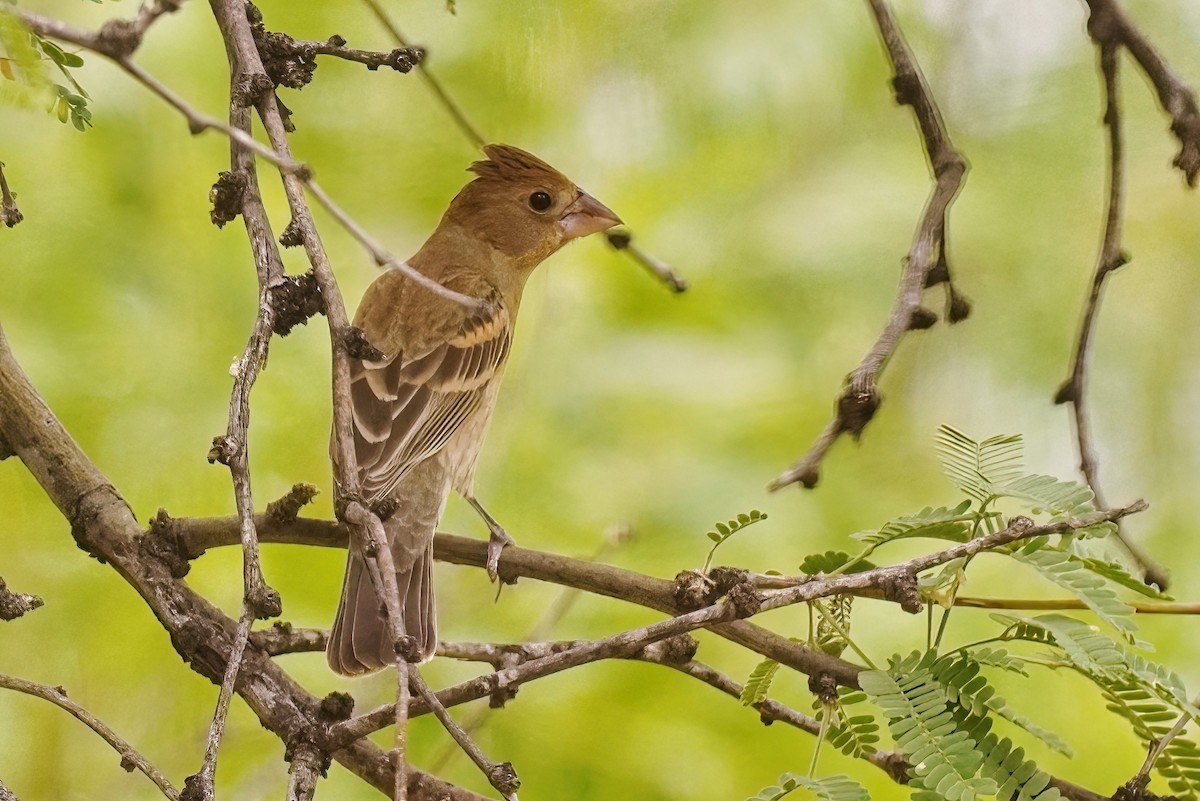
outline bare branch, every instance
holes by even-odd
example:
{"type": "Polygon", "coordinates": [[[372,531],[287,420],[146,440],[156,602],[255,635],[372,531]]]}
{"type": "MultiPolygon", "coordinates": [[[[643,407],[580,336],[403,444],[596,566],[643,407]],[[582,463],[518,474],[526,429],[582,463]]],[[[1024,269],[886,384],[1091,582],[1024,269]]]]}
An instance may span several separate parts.
{"type": "MultiPolygon", "coordinates": [[[[967,161],[953,146],[936,103],[886,0],[868,0],[894,71],[893,85],[897,103],[912,107],[935,181],[902,271],[897,300],[879,338],[848,377],[836,404],[836,413],[806,454],[768,485],[773,491],[797,482],[808,489],[817,486],[822,461],[834,442],[845,432],[858,439],[883,400],[877,388],[878,378],[908,331],[929,326],[936,318],[920,307],[921,291],[935,279],[949,281],[945,253],[947,213],[966,175],[967,161]]],[[[965,299],[951,292],[950,321],[963,320],[965,299]]]]}
{"type": "Polygon", "coordinates": [[[644,267],[653,275],[660,280],[673,292],[677,294],[685,292],[689,286],[687,281],[669,265],[648,253],[633,243],[633,233],[627,230],[616,232],[610,231],[605,234],[606,241],[614,250],[626,252],[637,263],[644,267]]]}
{"type": "MultiPolygon", "coordinates": [[[[171,636],[171,643],[193,670],[215,682],[219,681],[233,654],[237,624],[180,580],[187,566],[157,540],[157,535],[144,533],[127,504],[103,474],[90,462],[35,391],[14,359],[0,325],[0,432],[13,444],[17,454],[71,526],[71,532],[80,548],[109,564],[135,589],[171,636]],[[38,431],[36,438],[20,433],[38,431]]],[[[244,666],[235,689],[267,729],[279,736],[286,744],[315,743],[322,751],[330,752],[321,702],[302,689],[260,649],[250,644],[243,659],[244,666]]],[[[367,742],[357,742],[332,757],[376,788],[391,792],[395,772],[385,752],[367,742]]],[[[410,801],[484,801],[483,797],[409,766],[408,789],[410,801]]]]}
{"type": "Polygon", "coordinates": [[[232,649],[221,680],[217,703],[207,734],[205,751],[200,771],[184,781],[188,801],[211,801],[215,796],[214,784],[217,759],[231,700],[243,659],[254,614],[248,602],[244,603],[232,644],[232,649]]]}
{"type": "MultiPolygon", "coordinates": [[[[419,672],[414,669],[410,677],[413,687],[428,709],[433,713],[455,742],[480,770],[496,790],[508,801],[517,801],[516,793],[520,786],[520,781],[512,764],[508,762],[498,763],[490,759],[459,724],[453,718],[424,681],[419,672]]],[[[402,702],[398,698],[397,707],[402,702]]]]}
{"type": "MultiPolygon", "coordinates": [[[[1119,88],[1118,55],[1122,45],[1128,46],[1159,91],[1160,99],[1175,121],[1172,127],[1184,146],[1175,164],[1184,169],[1189,185],[1193,185],[1200,162],[1200,121],[1191,91],[1173,75],[1158,55],[1126,18],[1118,5],[1110,0],[1088,0],[1090,11],[1087,29],[1097,48],[1100,70],[1105,90],[1104,122],[1108,132],[1108,191],[1103,238],[1089,293],[1086,298],[1069,376],[1059,388],[1054,399],[1056,404],[1071,403],[1081,470],[1100,507],[1105,506],[1098,475],[1099,468],[1086,407],[1086,383],[1089,349],[1104,289],[1110,275],[1130,260],[1122,247],[1121,227],[1124,215],[1124,167],[1119,88]],[[1185,168],[1185,162],[1194,158],[1197,164],[1185,168]]],[[[1120,525],[1116,536],[1139,567],[1146,582],[1167,589],[1169,577],[1166,570],[1129,538],[1120,525]]]]}
{"type": "MultiPolygon", "coordinates": [[[[687,281],[668,265],[632,243],[633,233],[627,230],[620,232],[608,232],[605,236],[606,242],[615,250],[623,252],[668,286],[674,293],[683,293],[688,287],[687,281]]],[[[488,140],[470,123],[462,109],[450,96],[443,86],[431,73],[427,64],[421,59],[417,71],[438,102],[450,115],[467,140],[476,148],[482,148],[488,140]]],[[[375,17],[401,47],[407,48],[411,46],[378,0],[363,0],[375,17]]]]}
{"type": "MultiPolygon", "coordinates": [[[[452,100],[439,81],[434,77],[426,63],[419,61],[417,73],[434,94],[438,101],[450,114],[464,136],[477,148],[482,148],[487,141],[469,121],[460,107],[452,100]]],[[[410,44],[377,0],[363,0],[383,27],[388,31],[398,45],[403,48],[411,48],[410,44]]]]}
{"type": "Polygon", "coordinates": [[[295,629],[290,623],[277,621],[270,630],[251,631],[250,640],[255,647],[272,656],[291,653],[316,652],[324,650],[328,637],[328,631],[319,629],[295,629]]]}
{"type": "MultiPolygon", "coordinates": [[[[11,192],[3,171],[4,164],[0,161],[0,223],[9,228],[13,227],[24,219],[15,202],[15,195],[11,192]]],[[[3,445],[0,443],[0,458],[3,458],[3,445]]]]}
{"type": "Polygon", "coordinates": [[[177,801],[179,793],[159,770],[101,720],[77,703],[67,697],[66,692],[60,687],[50,687],[0,673],[0,688],[11,690],[45,700],[66,711],[91,729],[119,754],[121,767],[127,771],[138,770],[148,777],[167,798],[177,801]]]}
{"type": "Polygon", "coordinates": [[[315,795],[317,782],[324,775],[327,764],[327,760],[317,748],[310,744],[303,744],[294,748],[290,754],[289,782],[286,794],[286,801],[312,801],[315,795]]]}
{"type": "MultiPolygon", "coordinates": [[[[28,27],[41,35],[68,42],[108,57],[143,85],[178,111],[188,120],[190,130],[194,135],[207,130],[216,130],[276,166],[285,177],[285,184],[293,178],[297,186],[305,188],[365,247],[379,266],[399,270],[412,280],[438,295],[471,308],[479,306],[478,299],[468,297],[445,287],[388,253],[338,206],[313,180],[311,168],[292,158],[288,148],[279,148],[278,142],[273,140],[276,150],[264,146],[245,133],[197,110],[131,60],[123,50],[104,40],[101,35],[37,14],[16,10],[15,15],[28,27]]],[[[273,93],[269,103],[279,115],[273,93]]],[[[322,283],[322,294],[326,294],[327,286],[322,283]]],[[[283,131],[282,117],[279,130],[283,131]]]]}
{"type": "Polygon", "coordinates": [[[1189,187],[1195,187],[1200,173],[1200,115],[1193,90],[1176,75],[1158,52],[1125,14],[1118,0],[1086,0],[1090,10],[1089,34],[1110,45],[1125,47],[1141,68],[1154,87],[1162,108],[1171,118],[1171,130],[1180,143],[1180,151],[1173,163],[1184,175],[1189,187]]]}
{"type": "Polygon", "coordinates": [[[0,801],[20,801],[16,795],[5,785],[3,781],[0,781],[0,801]]]}
{"type": "Polygon", "coordinates": [[[34,595],[19,593],[15,593],[9,590],[4,579],[0,577],[0,621],[12,621],[44,605],[43,599],[34,595]]]}
{"type": "MultiPolygon", "coordinates": [[[[680,611],[675,599],[676,583],[608,565],[515,546],[507,546],[500,567],[500,578],[509,584],[523,577],[561,585],[641,605],[669,614],[680,611]]],[[[833,675],[840,684],[854,685],[858,668],[846,662],[808,648],[747,621],[735,621],[712,626],[714,633],[806,674],[824,673],[833,675]]],[[[237,543],[236,517],[180,518],[171,520],[167,546],[184,560],[197,558],[210,548],[237,543]]],[[[260,516],[256,520],[262,541],[346,548],[348,539],[345,527],[335,522],[299,519],[288,525],[270,525],[260,516]]],[[[486,541],[439,533],[435,538],[435,558],[441,561],[482,568],[486,566],[486,541]]]]}
{"type": "Polygon", "coordinates": [[[351,546],[366,557],[369,574],[377,596],[385,610],[395,659],[397,690],[396,702],[392,707],[392,718],[395,728],[391,762],[397,766],[392,801],[405,801],[407,797],[406,759],[407,749],[407,724],[410,704],[409,689],[414,680],[420,681],[416,666],[410,663],[403,615],[400,606],[400,596],[391,546],[378,516],[358,501],[351,501],[346,504],[345,518],[355,533],[366,532],[368,536],[351,546]]]}
{"type": "MultiPolygon", "coordinates": [[[[695,660],[679,663],[642,658],[643,660],[666,666],[700,681],[735,699],[740,699],[744,686],[728,676],[701,662],[695,660]]],[[[759,715],[765,726],[775,722],[781,722],[816,736],[820,734],[821,722],[812,717],[772,699],[768,698],[750,705],[759,715]]],[[[889,751],[877,751],[864,755],[863,759],[881,769],[894,780],[902,782],[907,780],[909,766],[901,753],[889,751]]]]}

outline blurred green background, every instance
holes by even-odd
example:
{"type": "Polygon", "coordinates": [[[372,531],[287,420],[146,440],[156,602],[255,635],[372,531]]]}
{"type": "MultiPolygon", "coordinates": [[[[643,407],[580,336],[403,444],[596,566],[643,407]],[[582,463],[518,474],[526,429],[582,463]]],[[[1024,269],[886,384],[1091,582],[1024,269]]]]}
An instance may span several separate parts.
{"type": "MultiPolygon", "coordinates": [[[[1098,78],[1080,1],[898,2],[898,13],[971,170],[951,217],[951,262],[976,311],[968,322],[909,336],[883,379],[884,405],[860,445],[838,442],[815,491],[765,492],[767,482],[802,453],[827,420],[842,378],[868,348],[886,316],[930,179],[909,112],[892,104],[886,63],[864,3],[461,0],[453,17],[439,0],[387,4],[485,136],[534,150],[620,213],[650,250],[679,267],[693,288],[677,298],[597,239],[567,248],[532,278],[506,384],[478,476],[478,494],[523,546],[591,555],[614,525],[629,524],[637,536],[611,558],[619,565],[664,577],[703,563],[712,522],[757,507],[771,519],[726,544],[717,562],[793,572],[806,553],[847,545],[846,534],[927,505],[957,502],[933,455],[932,432],[944,421],[977,435],[1024,433],[1029,469],[1073,478],[1076,463],[1067,409],[1049,402],[1066,369],[1100,234],[1105,162],[1098,78]]],[[[161,506],[175,516],[231,514],[229,471],[204,461],[212,437],[224,430],[232,363],[255,316],[254,274],[240,220],[219,231],[208,222],[208,189],[229,159],[220,135],[189,136],[181,118],[100,57],[76,72],[94,99],[95,129],[82,135],[43,112],[0,107],[0,156],[27,220],[0,235],[0,317],[15,353],[52,408],[145,521],[161,506]]],[[[1179,596],[1194,600],[1200,573],[1192,532],[1199,456],[1198,202],[1168,163],[1178,148],[1142,77],[1127,63],[1123,85],[1130,170],[1126,245],[1134,261],[1114,277],[1097,332],[1089,395],[1106,491],[1115,504],[1146,496],[1153,507],[1127,527],[1172,569],[1179,596]]],[[[808,762],[814,739],[780,725],[764,729],[754,713],[699,683],[654,666],[604,662],[530,684],[480,732],[485,749],[520,769],[523,799],[739,799],[808,762]]],[[[14,589],[43,595],[45,608],[0,630],[0,671],[66,688],[178,782],[198,768],[217,689],[183,665],[148,610],[116,574],[76,550],[65,523],[16,459],[0,464],[0,573],[14,589]]],[[[415,251],[463,182],[474,152],[416,77],[324,59],[310,87],[281,94],[295,113],[294,149],[350,214],[400,256],[415,251]]],[[[330,516],[328,335],[322,318],[272,345],[270,365],[253,392],[252,471],[259,506],[304,480],[323,488],[313,514],[330,516]]],[[[156,798],[156,792],[75,720],[37,700],[0,694],[0,777],[23,799],[156,798]]],[[[1144,755],[1124,725],[1074,676],[1040,675],[1038,686],[1000,682],[1010,701],[1078,749],[1073,761],[1033,749],[1044,768],[1106,793],[1137,770],[1144,755]]],[[[222,45],[206,3],[193,2],[154,28],[136,59],[204,111],[223,117],[228,75],[222,45]]],[[[439,565],[437,580],[444,639],[510,640],[530,630],[558,589],[526,581],[495,596],[482,571],[439,565]]],[[[294,625],[329,625],[345,558],[329,550],[266,546],[265,569],[294,625]]],[[[223,798],[280,797],[286,780],[281,746],[236,699],[217,774],[223,798]]],[[[390,42],[361,4],[262,2],[268,26],[311,40],[342,34],[355,46],[389,50],[390,42]]],[[[1130,1],[1130,12],[1183,77],[1200,84],[1200,9],[1188,0],[1130,1]]],[[[864,600],[854,620],[860,642],[877,655],[921,646],[925,621],[864,600]]],[[[596,637],[657,619],[653,612],[587,596],[556,626],[556,638],[596,637]]],[[[1200,640],[1194,619],[1138,619],[1161,659],[1200,686],[1200,640]]],[[[366,709],[392,692],[387,677],[341,680],[314,653],[281,660],[314,693],[350,689],[366,709]]],[[[316,216],[350,307],[377,273],[360,248],[320,210],[316,216]]],[[[235,615],[241,592],[240,552],[228,548],[199,560],[187,581],[235,615]]],[[[1054,595],[1037,577],[1005,561],[980,559],[970,594],[1054,595]]],[[[20,5],[94,26],[136,4],[22,1],[20,5]]],[[[699,656],[741,680],[759,659],[704,634],[699,656]]],[[[448,746],[436,723],[419,719],[410,738],[415,763],[430,766],[448,746]]],[[[902,795],[878,771],[826,751],[822,771],[849,770],[885,799],[902,795]]],[[[364,800],[380,796],[335,764],[320,797],[364,800]]],[[[984,611],[962,610],[952,618],[949,641],[970,641],[993,628],[984,611]]],[[[443,530],[486,536],[470,508],[453,500],[443,530]]],[[[288,221],[277,178],[260,168],[276,234],[288,221]]],[[[425,670],[435,686],[471,676],[479,667],[436,661],[425,670]]],[[[809,709],[804,676],[784,675],[775,686],[781,700],[809,709]]],[[[786,635],[805,636],[802,610],[774,612],[763,621],[786,635]]],[[[488,789],[461,758],[443,775],[478,791],[488,789]]],[[[289,269],[304,270],[301,253],[286,251],[289,269]]]]}

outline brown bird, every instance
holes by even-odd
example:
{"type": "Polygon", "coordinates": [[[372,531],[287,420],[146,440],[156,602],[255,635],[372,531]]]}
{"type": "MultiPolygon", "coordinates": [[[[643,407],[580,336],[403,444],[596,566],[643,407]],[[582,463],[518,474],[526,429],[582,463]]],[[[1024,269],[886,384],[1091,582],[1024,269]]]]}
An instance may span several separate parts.
{"type": "MultiPolygon", "coordinates": [[[[484,146],[486,157],[469,168],[477,176],[456,195],[435,231],[407,264],[450,289],[483,302],[474,308],[436,294],[395,270],[385,272],[367,289],[354,321],[383,358],[353,361],[351,379],[354,443],[363,496],[382,516],[394,559],[405,633],[414,639],[419,661],[430,659],[436,646],[435,608],[432,585],[433,535],[452,488],[462,494],[489,526],[488,571],[494,581],[502,548],[512,540],[473,496],[473,483],[476,461],[489,424],[509,351],[524,284],[535,267],[569,241],[619,224],[615,214],[542,160],[510,145],[484,146]]],[[[326,650],[328,663],[339,674],[356,675],[396,663],[384,612],[368,573],[364,555],[350,549],[342,596],[326,650]]]]}

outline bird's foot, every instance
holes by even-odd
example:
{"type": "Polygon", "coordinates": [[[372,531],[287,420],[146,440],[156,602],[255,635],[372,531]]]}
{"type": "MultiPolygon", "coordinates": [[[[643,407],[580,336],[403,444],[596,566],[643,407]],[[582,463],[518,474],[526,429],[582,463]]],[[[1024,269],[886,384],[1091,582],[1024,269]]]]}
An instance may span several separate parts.
{"type": "Polygon", "coordinates": [[[506,546],[516,544],[515,540],[498,524],[489,525],[490,533],[487,550],[486,569],[490,580],[494,583],[498,580],[499,561],[503,550],[506,546]]]}

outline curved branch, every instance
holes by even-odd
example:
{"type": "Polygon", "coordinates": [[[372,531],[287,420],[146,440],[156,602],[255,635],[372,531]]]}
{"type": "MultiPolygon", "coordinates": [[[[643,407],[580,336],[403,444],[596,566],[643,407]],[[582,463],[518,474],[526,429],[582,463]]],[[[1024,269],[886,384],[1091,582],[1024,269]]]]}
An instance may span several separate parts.
{"type": "MultiPolygon", "coordinates": [[[[89,460],[38,395],[13,357],[0,325],[0,432],[70,525],[77,546],[113,567],[143,599],[170,635],[170,643],[195,672],[219,683],[233,652],[238,624],[181,581],[188,568],[157,534],[144,532],[123,497],[89,460]]],[[[290,747],[312,742],[326,754],[329,724],[319,700],[304,690],[252,642],[247,646],[236,691],[264,725],[290,747]]],[[[379,790],[391,792],[394,770],[386,753],[371,743],[361,741],[331,756],[379,790]]],[[[408,766],[408,790],[412,801],[485,801],[483,797],[408,766]]]]}
{"type": "Polygon", "coordinates": [[[179,793],[159,770],[99,718],[69,698],[61,687],[50,687],[0,673],[0,688],[11,690],[45,700],[66,711],[91,729],[119,754],[121,767],[127,771],[138,770],[148,777],[159,789],[162,794],[173,801],[178,801],[179,793]]]}
{"type": "MultiPolygon", "coordinates": [[[[911,105],[935,180],[907,256],[895,304],[880,336],[849,376],[836,403],[834,417],[821,432],[806,454],[769,484],[772,492],[796,482],[811,490],[819,482],[821,465],[830,448],[844,433],[859,438],[882,402],[876,382],[907,331],[928,327],[937,318],[921,309],[920,300],[924,287],[944,280],[949,286],[949,270],[946,259],[946,224],[948,211],[963,182],[968,166],[964,157],[953,147],[937,104],[886,0],[868,0],[894,72],[892,83],[898,105],[911,105]]],[[[949,321],[956,322],[967,317],[970,305],[950,287],[949,321]]]]}

